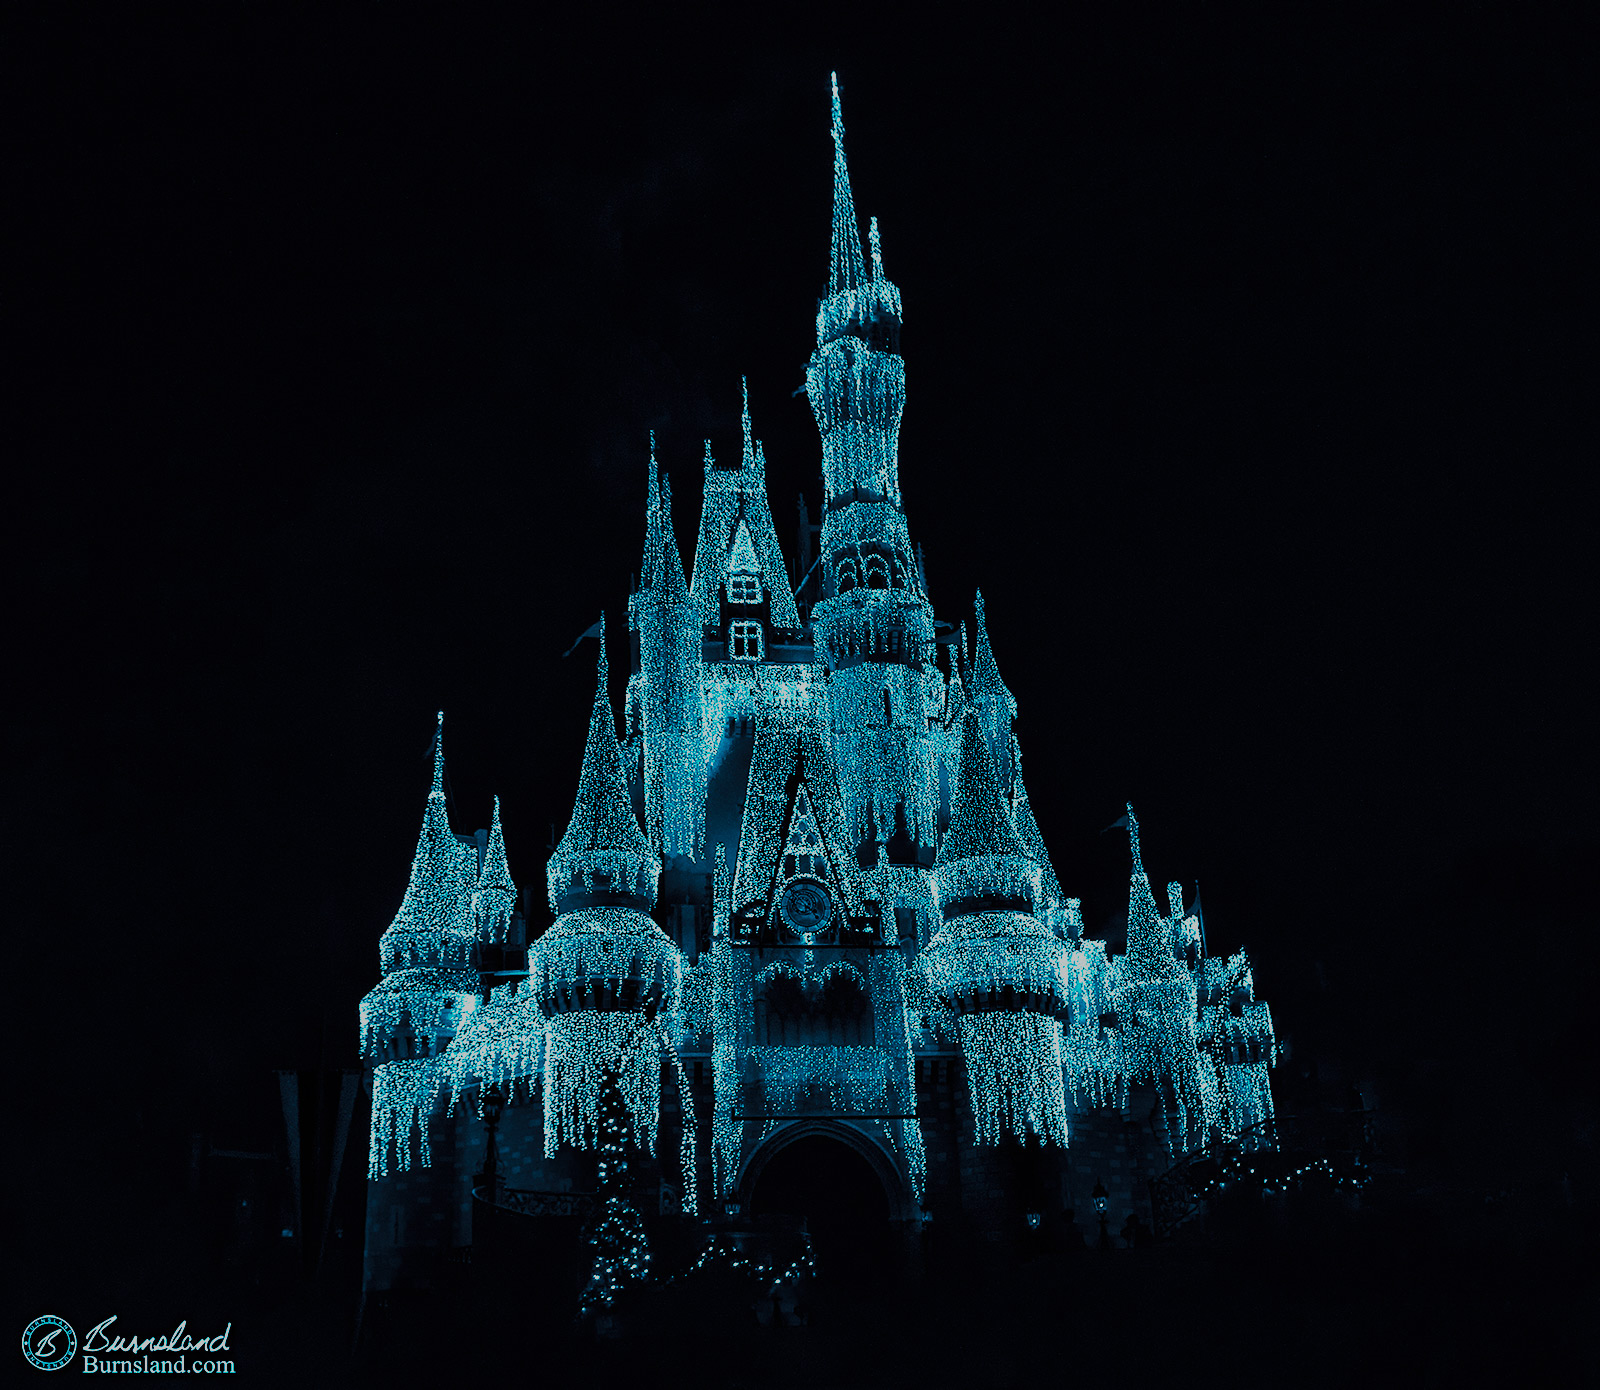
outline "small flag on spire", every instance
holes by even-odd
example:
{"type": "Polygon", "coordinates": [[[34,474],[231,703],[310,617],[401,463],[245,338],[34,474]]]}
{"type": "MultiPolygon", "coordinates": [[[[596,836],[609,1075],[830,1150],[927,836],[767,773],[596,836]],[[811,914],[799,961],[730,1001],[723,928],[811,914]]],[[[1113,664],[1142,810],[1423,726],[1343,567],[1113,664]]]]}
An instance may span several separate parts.
{"type": "Polygon", "coordinates": [[[603,615],[601,620],[584,631],[563,654],[564,658],[571,655],[583,641],[592,637],[603,642],[603,615]]]}

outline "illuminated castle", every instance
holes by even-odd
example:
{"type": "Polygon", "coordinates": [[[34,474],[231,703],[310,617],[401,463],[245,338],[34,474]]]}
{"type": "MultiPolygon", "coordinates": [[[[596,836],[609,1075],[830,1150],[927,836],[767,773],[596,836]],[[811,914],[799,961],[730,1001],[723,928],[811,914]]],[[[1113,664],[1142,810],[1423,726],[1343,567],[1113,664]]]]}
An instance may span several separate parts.
{"type": "Polygon", "coordinates": [[[428,1281],[429,1262],[473,1241],[474,1211],[562,1212],[600,1201],[624,1223],[669,1212],[722,1219],[763,1210],[763,1174],[795,1142],[828,1140],[854,1150],[882,1187],[889,1220],[914,1228],[930,1216],[988,1237],[1089,1212],[1092,1186],[1104,1192],[1115,1220],[1149,1207],[1145,1182],[1197,1145],[1242,1134],[1272,1117],[1273,1028],[1244,956],[1207,958],[1199,919],[1171,883],[1164,912],[1151,892],[1130,807],[1131,881],[1125,953],[1084,936],[1078,899],[1064,896],[1032,812],[1013,725],[1018,706],[1000,676],[978,597],[973,630],[936,620],[902,496],[897,445],[905,393],[900,290],[885,276],[876,218],[864,254],[849,183],[836,85],[831,268],[805,384],[823,443],[821,524],[802,518],[792,570],[780,550],[746,398],[738,458],[705,457],[704,503],[690,575],[681,564],[667,480],[649,457],[642,575],[627,608],[632,660],[621,739],[609,696],[603,625],[598,685],[572,817],[546,868],[548,913],[518,910],[499,822],[469,838],[452,832],[444,800],[442,738],[408,890],[379,951],[384,978],[361,1004],[362,1043],[373,1072],[367,1282],[374,1289],[428,1281]],[[608,1127],[636,1158],[630,1196],[609,1196],[595,1159],[608,1127]]]}

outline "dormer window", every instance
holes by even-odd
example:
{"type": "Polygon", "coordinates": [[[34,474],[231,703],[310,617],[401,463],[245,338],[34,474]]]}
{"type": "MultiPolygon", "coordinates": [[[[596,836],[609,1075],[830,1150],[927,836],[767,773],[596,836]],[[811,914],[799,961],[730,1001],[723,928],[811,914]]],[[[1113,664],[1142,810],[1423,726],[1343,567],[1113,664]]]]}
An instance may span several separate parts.
{"type": "Polygon", "coordinates": [[[729,648],[730,656],[736,660],[760,661],[764,653],[762,628],[760,622],[748,621],[736,621],[730,625],[729,648]]]}
{"type": "Polygon", "coordinates": [[[731,573],[728,578],[728,600],[730,604],[743,604],[754,605],[761,603],[761,587],[759,578],[756,574],[742,573],[731,573]]]}

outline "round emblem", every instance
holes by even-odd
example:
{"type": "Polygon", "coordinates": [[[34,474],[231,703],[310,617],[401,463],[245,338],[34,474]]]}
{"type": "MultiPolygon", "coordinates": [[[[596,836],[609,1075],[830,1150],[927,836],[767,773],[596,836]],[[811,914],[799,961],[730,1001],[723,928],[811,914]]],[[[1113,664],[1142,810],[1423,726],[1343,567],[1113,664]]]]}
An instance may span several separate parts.
{"type": "Polygon", "coordinates": [[[29,1363],[42,1371],[54,1371],[62,1368],[70,1361],[77,1348],[76,1333],[66,1321],[52,1314],[37,1318],[27,1326],[22,1338],[22,1350],[29,1363]]]}
{"type": "Polygon", "coordinates": [[[819,883],[800,881],[792,884],[783,895],[780,904],[780,912],[785,922],[795,931],[803,935],[814,933],[824,929],[831,916],[831,901],[827,890],[819,883]]]}

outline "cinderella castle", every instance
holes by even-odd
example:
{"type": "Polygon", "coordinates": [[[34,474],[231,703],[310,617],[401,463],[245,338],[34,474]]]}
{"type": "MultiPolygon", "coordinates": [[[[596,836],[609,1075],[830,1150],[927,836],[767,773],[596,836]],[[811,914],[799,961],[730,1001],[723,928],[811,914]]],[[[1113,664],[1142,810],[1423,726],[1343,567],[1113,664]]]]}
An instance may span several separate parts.
{"type": "Polygon", "coordinates": [[[372,1104],[365,1275],[368,1290],[426,1287],[491,1231],[519,1223],[552,1242],[623,1232],[602,1283],[640,1277],[653,1224],[742,1229],[783,1210],[797,1159],[864,1185],[873,1219],[910,1234],[932,1221],[996,1243],[1071,1221],[1149,1216],[1149,1182],[1198,1146],[1243,1137],[1272,1119],[1273,1026],[1244,955],[1207,956],[1201,917],[1174,883],[1158,903],[1143,865],[1133,808],[1125,814],[1131,861],[1125,951],[1085,935],[1079,900],[1065,895],[1034,817],[1014,725],[1018,710],[991,649],[980,595],[969,625],[937,620],[901,489],[897,440],[905,396],[901,291],[885,274],[876,218],[862,248],[834,83],[831,263],[804,386],[821,436],[823,503],[815,524],[802,504],[792,567],[781,551],[746,399],[738,456],[704,454],[704,503],[691,568],[683,566],[666,477],[648,460],[641,575],[627,607],[629,673],[621,729],[610,697],[603,621],[595,698],[571,818],[548,860],[543,902],[511,881],[497,803],[489,829],[460,834],[446,814],[442,717],[421,831],[402,904],[380,941],[381,980],[359,1005],[372,1104]]]}

